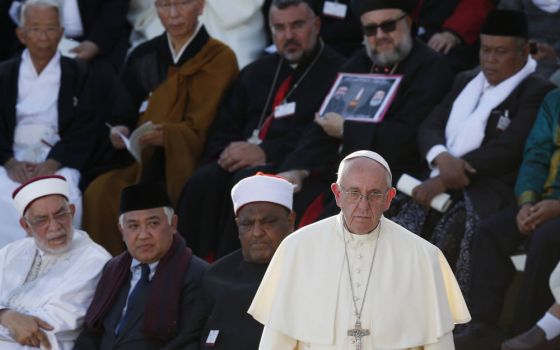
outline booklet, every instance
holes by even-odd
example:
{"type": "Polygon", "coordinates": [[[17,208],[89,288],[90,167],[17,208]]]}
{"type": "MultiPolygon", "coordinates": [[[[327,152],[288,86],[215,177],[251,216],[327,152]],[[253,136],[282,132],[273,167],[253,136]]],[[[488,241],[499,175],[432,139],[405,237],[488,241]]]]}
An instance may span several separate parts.
{"type": "Polygon", "coordinates": [[[337,78],[321,107],[319,114],[323,117],[326,113],[333,112],[342,115],[344,119],[378,123],[382,121],[390,105],[396,94],[399,85],[402,79],[402,75],[366,74],[361,74],[339,73],[337,78]]]}
{"type": "MultiPolygon", "coordinates": [[[[421,181],[407,174],[403,174],[398,181],[396,186],[398,190],[407,195],[412,197],[412,192],[415,187],[421,184],[421,181]]],[[[442,213],[444,213],[448,210],[452,203],[450,195],[447,193],[440,193],[431,200],[430,207],[442,213]]]]}
{"type": "MultiPolygon", "coordinates": [[[[129,137],[126,136],[120,132],[117,131],[118,136],[122,139],[127,149],[137,162],[142,163],[141,154],[145,146],[139,144],[139,138],[143,135],[154,130],[155,126],[151,121],[148,121],[138,127],[133,131],[129,137]]],[[[113,128],[109,123],[106,124],[109,128],[113,128]]]]}

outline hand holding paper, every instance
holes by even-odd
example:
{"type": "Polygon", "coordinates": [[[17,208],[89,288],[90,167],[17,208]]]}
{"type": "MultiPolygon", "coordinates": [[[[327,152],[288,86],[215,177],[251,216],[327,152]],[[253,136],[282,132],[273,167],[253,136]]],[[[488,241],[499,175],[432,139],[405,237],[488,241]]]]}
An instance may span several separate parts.
{"type": "MultiPolygon", "coordinates": [[[[421,181],[407,174],[403,174],[397,183],[397,189],[402,192],[412,197],[413,190],[422,183],[421,181]]],[[[434,196],[430,203],[430,207],[438,211],[443,213],[448,209],[451,204],[450,195],[446,193],[441,193],[435,196],[434,196]]]]}

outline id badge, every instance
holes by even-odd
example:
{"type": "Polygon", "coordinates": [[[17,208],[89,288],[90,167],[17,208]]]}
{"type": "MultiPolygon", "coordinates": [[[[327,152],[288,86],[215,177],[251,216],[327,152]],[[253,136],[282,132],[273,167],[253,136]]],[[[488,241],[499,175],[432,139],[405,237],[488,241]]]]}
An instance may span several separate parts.
{"type": "Polygon", "coordinates": [[[215,346],[217,338],[219,334],[219,330],[210,330],[210,331],[206,340],[205,345],[209,347],[211,347],[215,346]]]}
{"type": "Polygon", "coordinates": [[[507,129],[511,122],[511,120],[509,117],[507,109],[503,115],[500,115],[496,128],[501,131],[505,131],[507,129]]]}
{"type": "Polygon", "coordinates": [[[343,19],[346,17],[347,11],[348,8],[346,4],[342,4],[334,1],[325,1],[323,9],[323,13],[324,15],[333,17],[343,19]]]}
{"type": "Polygon", "coordinates": [[[296,110],[296,102],[290,102],[288,103],[283,103],[277,106],[276,107],[274,113],[274,118],[281,118],[289,116],[294,114],[296,110]]]}
{"type": "Polygon", "coordinates": [[[147,109],[148,108],[149,100],[144,100],[141,105],[140,104],[139,111],[137,112],[141,113],[144,113],[147,109]]]}

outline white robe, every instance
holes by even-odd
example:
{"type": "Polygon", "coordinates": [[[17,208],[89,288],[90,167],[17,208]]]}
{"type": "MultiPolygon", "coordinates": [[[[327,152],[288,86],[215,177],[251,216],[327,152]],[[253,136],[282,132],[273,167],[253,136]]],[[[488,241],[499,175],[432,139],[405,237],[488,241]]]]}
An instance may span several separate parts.
{"type": "Polygon", "coordinates": [[[378,247],[362,316],[362,327],[370,330],[371,334],[363,338],[363,350],[394,349],[411,349],[450,350],[454,348],[452,334],[454,324],[468,322],[470,316],[454,276],[442,253],[433,245],[389,220],[382,217],[379,241],[375,242],[376,231],[366,237],[354,237],[344,232],[340,214],[305,227],[286,238],[276,251],[248,312],[257,320],[265,325],[259,349],[355,349],[351,338],[345,333],[354,326],[353,306],[345,257],[343,237],[347,236],[350,264],[357,297],[362,298],[375,243],[378,247]]]}
{"type": "Polygon", "coordinates": [[[255,60],[262,54],[266,44],[265,23],[262,11],[264,0],[206,0],[204,9],[201,19],[210,36],[225,43],[235,52],[239,68],[241,69],[255,60]]]}
{"type": "MultiPolygon", "coordinates": [[[[40,74],[37,74],[27,49],[23,51],[18,80],[18,96],[16,108],[16,123],[13,148],[15,160],[36,163],[45,161],[50,150],[43,140],[52,145],[60,140],[58,133],[58,95],[60,87],[61,70],[60,65],[60,54],[56,54],[40,74]]],[[[0,233],[0,248],[15,240],[26,237],[26,232],[19,226],[19,215],[13,205],[11,194],[20,184],[10,179],[4,167],[0,166],[0,233]]],[[[80,227],[82,212],[82,194],[78,187],[80,179],[80,174],[78,170],[65,166],[55,173],[65,177],[70,186],[70,196],[69,201],[76,206],[76,212],[74,216],[74,226],[80,227]]]]}
{"type": "MultiPolygon", "coordinates": [[[[100,246],[93,242],[85,232],[75,229],[71,248],[68,252],[58,255],[44,254],[42,267],[37,278],[33,281],[23,285],[34,259],[37,249],[34,238],[25,238],[14,242],[0,249],[0,309],[11,309],[29,315],[35,316],[45,321],[54,327],[53,331],[46,332],[51,340],[56,337],[57,343],[51,344],[54,350],[58,349],[63,350],[72,348],[84,322],[85,315],[91,301],[104,264],[110,259],[110,255],[100,246]]],[[[16,343],[9,333],[7,328],[0,326],[0,349],[5,350],[15,349],[20,350],[33,348],[16,343]]]]}

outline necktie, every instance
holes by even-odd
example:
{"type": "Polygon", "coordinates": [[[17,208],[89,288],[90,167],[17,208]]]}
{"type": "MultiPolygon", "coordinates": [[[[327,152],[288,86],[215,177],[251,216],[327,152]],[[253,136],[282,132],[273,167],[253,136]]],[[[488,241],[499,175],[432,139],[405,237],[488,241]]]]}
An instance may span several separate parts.
{"type": "Polygon", "coordinates": [[[128,297],[126,305],[126,310],[115,330],[115,334],[119,333],[128,320],[133,311],[132,310],[138,305],[135,305],[139,296],[146,290],[149,284],[149,279],[150,269],[148,265],[143,263],[140,266],[142,270],[141,273],[141,277],[128,297]]]}

